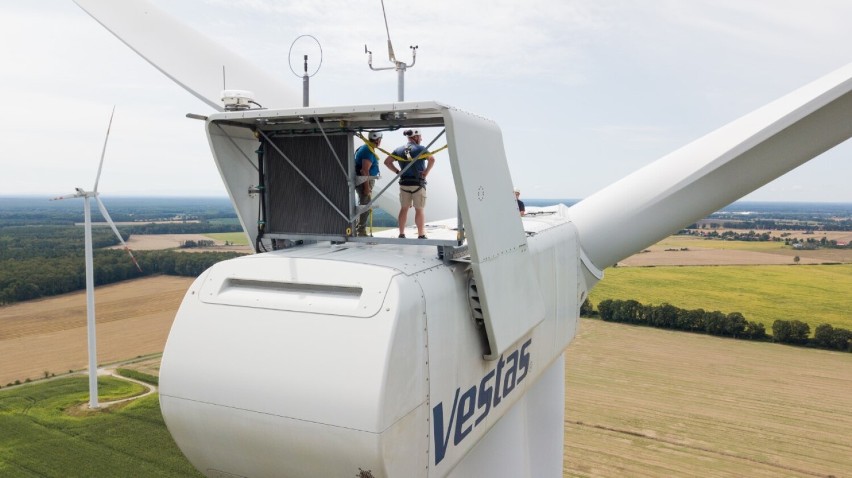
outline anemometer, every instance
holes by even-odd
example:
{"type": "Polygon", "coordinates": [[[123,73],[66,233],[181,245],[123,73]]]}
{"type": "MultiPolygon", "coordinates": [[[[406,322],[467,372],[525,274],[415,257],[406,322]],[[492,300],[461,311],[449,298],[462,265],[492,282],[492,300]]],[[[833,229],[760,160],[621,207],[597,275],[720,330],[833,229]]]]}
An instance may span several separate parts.
{"type": "Polygon", "coordinates": [[[411,68],[416,64],[416,55],[417,45],[409,46],[412,51],[412,60],[411,64],[406,64],[405,62],[397,60],[395,56],[390,36],[385,8],[382,0],[382,7],[387,36],[388,52],[389,60],[395,66],[378,68],[373,67],[372,60],[372,52],[368,49],[366,43],[364,48],[365,52],[368,56],[368,65],[372,71],[380,71],[393,69],[397,71],[398,84],[397,93],[397,99],[400,103],[404,101],[404,76],[406,69],[411,68]]]}

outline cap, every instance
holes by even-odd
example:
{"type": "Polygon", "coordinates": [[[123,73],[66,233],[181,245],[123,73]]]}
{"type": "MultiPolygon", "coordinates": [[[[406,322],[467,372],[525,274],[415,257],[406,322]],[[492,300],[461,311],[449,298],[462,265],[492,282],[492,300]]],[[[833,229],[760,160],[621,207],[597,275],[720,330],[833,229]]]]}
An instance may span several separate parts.
{"type": "Polygon", "coordinates": [[[520,193],[521,191],[520,189],[516,187],[515,189],[514,187],[514,193],[520,193]]]}
{"type": "Polygon", "coordinates": [[[408,137],[415,136],[420,136],[421,134],[419,130],[418,129],[415,129],[411,130],[405,130],[403,133],[404,135],[408,137]]]}
{"type": "Polygon", "coordinates": [[[368,139],[372,141],[382,138],[383,134],[379,131],[373,131],[368,134],[368,139]]]}

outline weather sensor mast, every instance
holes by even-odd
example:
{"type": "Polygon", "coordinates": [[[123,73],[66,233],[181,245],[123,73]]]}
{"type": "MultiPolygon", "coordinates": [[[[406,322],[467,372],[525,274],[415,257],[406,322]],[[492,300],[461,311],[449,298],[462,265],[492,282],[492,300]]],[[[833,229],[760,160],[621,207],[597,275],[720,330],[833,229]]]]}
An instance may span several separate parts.
{"type": "Polygon", "coordinates": [[[388,50],[389,60],[395,65],[391,67],[375,68],[372,64],[372,54],[365,43],[365,53],[368,54],[368,65],[372,71],[378,71],[396,69],[398,76],[398,90],[397,99],[400,103],[404,101],[404,76],[406,69],[411,68],[416,64],[416,55],[417,45],[408,47],[412,50],[412,61],[410,65],[402,61],[398,61],[395,56],[390,36],[384,4],[382,0],[382,7],[387,36],[388,50]]]}

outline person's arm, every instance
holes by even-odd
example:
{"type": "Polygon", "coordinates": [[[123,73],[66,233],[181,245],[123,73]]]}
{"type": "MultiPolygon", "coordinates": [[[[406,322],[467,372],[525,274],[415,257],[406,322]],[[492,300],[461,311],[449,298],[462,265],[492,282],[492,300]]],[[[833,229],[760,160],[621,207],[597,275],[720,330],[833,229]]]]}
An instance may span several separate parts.
{"type": "Polygon", "coordinates": [[[400,171],[394,165],[394,159],[390,156],[388,156],[384,161],[385,166],[395,173],[395,174],[399,174],[400,171]]]}
{"type": "Polygon", "coordinates": [[[370,169],[372,166],[373,160],[370,158],[364,158],[362,161],[362,165],[360,169],[359,174],[362,176],[369,176],[370,169]]]}
{"type": "MultiPolygon", "coordinates": [[[[373,159],[371,158],[363,158],[362,161],[362,165],[359,174],[362,176],[369,176],[370,169],[372,165],[373,159]]],[[[370,180],[367,180],[362,183],[363,193],[366,195],[371,195],[370,180]]]]}
{"type": "Polygon", "coordinates": [[[427,165],[426,169],[422,172],[422,178],[426,178],[429,173],[434,165],[435,161],[435,159],[432,155],[427,158],[427,165]]]}

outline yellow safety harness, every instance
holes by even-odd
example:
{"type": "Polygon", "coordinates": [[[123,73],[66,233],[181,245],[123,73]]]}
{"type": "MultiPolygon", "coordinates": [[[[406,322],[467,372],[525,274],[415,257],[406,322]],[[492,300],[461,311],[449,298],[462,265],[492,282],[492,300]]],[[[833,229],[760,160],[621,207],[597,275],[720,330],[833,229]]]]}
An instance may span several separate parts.
{"type": "Polygon", "coordinates": [[[371,142],[360,133],[356,132],[355,134],[364,142],[377,159],[378,157],[375,151],[378,150],[397,161],[408,162],[427,159],[428,157],[438,153],[448,148],[447,144],[433,151],[425,151],[423,152],[415,158],[411,158],[401,157],[385,150],[379,147],[374,147],[371,142]]]}

